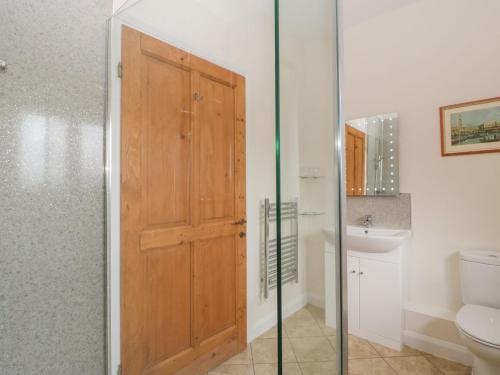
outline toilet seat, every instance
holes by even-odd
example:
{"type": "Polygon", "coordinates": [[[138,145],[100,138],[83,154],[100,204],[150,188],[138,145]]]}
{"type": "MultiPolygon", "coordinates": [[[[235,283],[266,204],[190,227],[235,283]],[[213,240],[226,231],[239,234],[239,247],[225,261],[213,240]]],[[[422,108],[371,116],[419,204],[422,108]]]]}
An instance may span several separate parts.
{"type": "Polygon", "coordinates": [[[496,349],[500,349],[500,310],[488,307],[476,305],[465,305],[458,311],[456,319],[456,324],[461,331],[473,340],[496,349]]]}

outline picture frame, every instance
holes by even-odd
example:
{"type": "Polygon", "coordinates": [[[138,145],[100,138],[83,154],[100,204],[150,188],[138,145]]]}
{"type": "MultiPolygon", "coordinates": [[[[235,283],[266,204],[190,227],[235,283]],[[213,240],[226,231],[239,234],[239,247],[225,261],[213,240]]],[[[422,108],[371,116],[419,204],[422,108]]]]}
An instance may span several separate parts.
{"type": "Polygon", "coordinates": [[[442,156],[451,156],[488,153],[500,152],[500,97],[473,101],[440,107],[441,143],[441,152],[442,156]]]}

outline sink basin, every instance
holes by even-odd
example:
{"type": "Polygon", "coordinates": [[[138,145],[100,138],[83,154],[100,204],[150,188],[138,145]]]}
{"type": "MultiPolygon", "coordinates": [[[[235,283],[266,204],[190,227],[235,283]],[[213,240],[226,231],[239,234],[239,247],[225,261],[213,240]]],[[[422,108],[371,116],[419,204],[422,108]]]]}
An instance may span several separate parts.
{"type": "MultiPolygon", "coordinates": [[[[359,226],[347,226],[347,249],[352,251],[371,252],[388,252],[393,250],[400,246],[412,233],[408,230],[373,228],[367,228],[359,226]]],[[[331,228],[324,228],[323,233],[326,241],[334,245],[335,241],[335,231],[331,228]]]]}
{"type": "Polygon", "coordinates": [[[368,228],[356,226],[347,226],[347,249],[352,251],[371,252],[387,252],[397,249],[410,235],[410,231],[406,230],[394,229],[368,228]]]}

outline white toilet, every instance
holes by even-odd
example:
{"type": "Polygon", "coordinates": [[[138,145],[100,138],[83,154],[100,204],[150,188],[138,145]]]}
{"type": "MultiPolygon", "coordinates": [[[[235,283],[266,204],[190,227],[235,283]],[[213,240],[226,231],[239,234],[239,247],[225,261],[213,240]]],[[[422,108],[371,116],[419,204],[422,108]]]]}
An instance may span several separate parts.
{"type": "Polygon", "coordinates": [[[500,375],[500,252],[484,251],[465,251],[460,253],[460,266],[462,293],[462,298],[465,305],[459,311],[456,318],[456,323],[463,341],[474,356],[474,375],[500,375]]]}

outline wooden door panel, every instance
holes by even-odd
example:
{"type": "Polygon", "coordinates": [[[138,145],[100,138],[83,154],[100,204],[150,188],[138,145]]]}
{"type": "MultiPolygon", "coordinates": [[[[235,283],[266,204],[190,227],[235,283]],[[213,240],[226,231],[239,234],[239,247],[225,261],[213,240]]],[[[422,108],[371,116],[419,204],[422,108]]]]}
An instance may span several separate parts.
{"type": "Polygon", "coordinates": [[[365,185],[365,134],[359,134],[355,139],[355,187],[354,185],[355,191],[355,195],[364,195],[365,185]]]}
{"type": "Polygon", "coordinates": [[[348,132],[346,134],[346,182],[347,186],[346,187],[347,195],[354,195],[355,193],[354,188],[355,190],[355,139],[353,135],[348,132]]]}
{"type": "Polygon", "coordinates": [[[164,358],[168,358],[191,347],[191,245],[186,244],[169,248],[156,249],[147,255],[147,287],[145,304],[148,308],[147,318],[148,328],[148,362],[153,363],[164,358]]]}
{"type": "Polygon", "coordinates": [[[246,230],[246,226],[235,222],[246,218],[245,201],[245,82],[243,77],[124,26],[122,36],[122,63],[123,67],[121,125],[121,354],[123,375],[202,374],[246,347],[246,244],[244,236],[237,235],[246,230]]]}
{"type": "Polygon", "coordinates": [[[199,139],[200,144],[199,155],[200,170],[199,179],[200,207],[200,221],[204,222],[216,219],[234,218],[235,212],[235,144],[234,93],[233,88],[214,80],[203,76],[200,79],[200,88],[199,93],[201,97],[198,107],[200,124],[199,139]]]}
{"type": "Polygon", "coordinates": [[[143,98],[144,114],[147,118],[144,124],[145,139],[143,145],[146,165],[144,169],[146,190],[147,220],[147,225],[161,224],[170,225],[189,224],[190,196],[191,132],[191,104],[190,73],[185,70],[167,63],[150,58],[145,58],[146,94],[143,98]]]}
{"type": "Polygon", "coordinates": [[[197,328],[196,339],[203,341],[227,329],[236,325],[236,275],[235,271],[236,257],[235,235],[200,241],[197,245],[195,250],[194,271],[196,276],[194,285],[195,297],[195,316],[204,318],[198,320],[200,324],[197,328]]]}
{"type": "Polygon", "coordinates": [[[366,134],[361,131],[350,126],[346,125],[346,184],[346,192],[348,196],[359,195],[365,195],[365,144],[366,134]]]}

